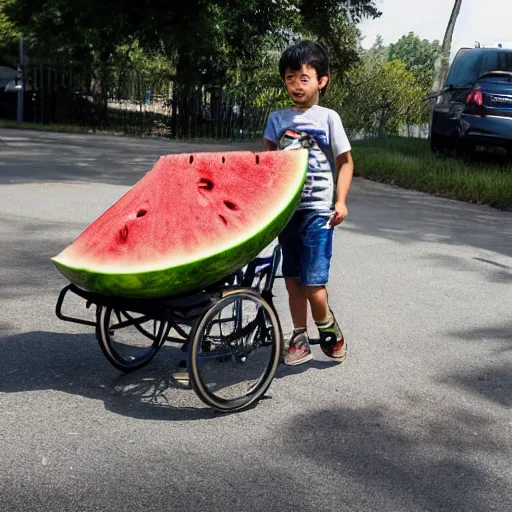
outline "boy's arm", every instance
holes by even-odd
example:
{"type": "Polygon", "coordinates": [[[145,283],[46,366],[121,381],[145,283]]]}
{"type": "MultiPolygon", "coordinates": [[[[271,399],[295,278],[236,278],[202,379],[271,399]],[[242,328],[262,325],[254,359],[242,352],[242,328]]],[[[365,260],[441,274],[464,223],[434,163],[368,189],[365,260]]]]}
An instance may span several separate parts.
{"type": "Polygon", "coordinates": [[[335,194],[335,210],[330,223],[331,227],[337,226],[343,222],[349,213],[346,204],[348,193],[351,185],[354,169],[354,164],[351,153],[351,146],[342,123],[340,116],[335,111],[330,111],[328,119],[331,144],[334,155],[337,155],[336,160],[336,182],[337,182],[335,194]]]}
{"type": "Polygon", "coordinates": [[[269,116],[265,130],[263,135],[264,139],[265,151],[277,151],[277,143],[273,141],[277,141],[277,137],[275,125],[274,120],[274,111],[269,116]]]}
{"type": "Polygon", "coordinates": [[[264,140],[265,146],[265,151],[276,151],[277,149],[277,144],[274,142],[268,139],[266,139],[264,140]]]}
{"type": "Polygon", "coordinates": [[[346,204],[348,193],[351,186],[354,169],[354,162],[350,151],[348,151],[339,155],[336,159],[336,170],[337,180],[336,195],[335,210],[330,222],[332,228],[333,227],[337,226],[344,221],[348,214],[348,210],[346,204]]]}

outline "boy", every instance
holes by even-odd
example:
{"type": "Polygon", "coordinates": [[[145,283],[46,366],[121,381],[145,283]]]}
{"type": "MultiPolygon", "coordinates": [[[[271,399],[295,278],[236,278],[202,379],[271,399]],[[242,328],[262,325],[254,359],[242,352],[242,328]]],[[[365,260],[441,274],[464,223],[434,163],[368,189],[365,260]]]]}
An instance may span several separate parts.
{"type": "Polygon", "coordinates": [[[348,214],[346,199],[351,185],[354,167],[351,152],[351,147],[339,116],[336,112],[318,105],[319,96],[325,92],[329,79],[329,66],[327,54],[319,44],[311,41],[303,41],[285,50],[279,62],[279,70],[289,95],[294,103],[294,107],[270,113],[264,136],[266,150],[278,150],[302,142],[309,150],[309,166],[306,181],[297,211],[279,238],[283,254],[282,268],[289,297],[289,306],[294,328],[284,360],[287,365],[299,365],[312,359],[307,330],[307,303],[310,303],[313,318],[319,331],[321,349],[328,356],[342,363],[346,357],[346,345],[341,331],[329,307],[326,288],[332,253],[333,228],[342,223],[348,214]]]}

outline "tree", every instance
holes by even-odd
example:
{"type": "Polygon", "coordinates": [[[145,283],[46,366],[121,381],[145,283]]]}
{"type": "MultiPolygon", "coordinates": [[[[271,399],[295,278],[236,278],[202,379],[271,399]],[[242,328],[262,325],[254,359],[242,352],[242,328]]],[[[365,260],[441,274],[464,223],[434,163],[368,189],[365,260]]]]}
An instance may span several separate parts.
{"type": "Polygon", "coordinates": [[[399,60],[387,61],[387,49],[382,44],[382,40],[378,38],[374,46],[363,54],[362,61],[352,66],[347,75],[345,84],[335,79],[331,84],[325,103],[332,108],[341,111],[346,128],[353,136],[362,133],[372,135],[397,134],[401,128],[405,126],[421,124],[425,121],[428,111],[423,101],[423,90],[413,73],[407,69],[406,63],[399,60]]]}
{"type": "Polygon", "coordinates": [[[202,115],[198,106],[210,103],[209,118],[213,121],[221,119],[222,95],[226,92],[236,92],[237,109],[246,104],[270,106],[284,101],[276,63],[277,55],[296,38],[308,37],[324,43],[332,59],[332,70],[339,78],[358,60],[356,23],[363,17],[376,17],[381,15],[375,6],[376,0],[172,0],[147,0],[133,4],[118,0],[0,0],[7,18],[22,33],[26,43],[26,51],[34,65],[38,61],[49,67],[69,73],[72,64],[83,77],[83,84],[91,76],[101,82],[99,118],[107,114],[107,95],[114,82],[116,91],[129,89],[130,72],[147,82],[148,76],[156,70],[172,82],[173,112],[178,112],[183,123],[188,123],[190,119],[202,115]],[[161,57],[159,66],[150,66],[148,60],[161,57]],[[268,90],[263,89],[268,84],[272,84],[268,90]],[[169,78],[169,69],[174,72],[169,78]]]}
{"type": "Polygon", "coordinates": [[[431,42],[425,39],[422,40],[411,31],[407,36],[403,36],[395,43],[389,46],[388,55],[389,61],[398,60],[403,61],[406,65],[408,70],[412,72],[421,86],[424,87],[426,92],[430,89],[434,77],[435,63],[440,54],[441,49],[439,41],[435,40],[431,42]]]}
{"type": "Polygon", "coordinates": [[[11,22],[7,15],[2,10],[3,5],[0,0],[0,65],[4,64],[5,65],[15,66],[18,62],[18,42],[21,34],[15,24],[11,22]]]}
{"type": "Polygon", "coordinates": [[[299,17],[296,32],[317,40],[328,49],[331,59],[331,68],[333,72],[342,75],[359,59],[358,50],[358,42],[359,32],[356,25],[363,17],[378,18],[381,14],[376,8],[373,0],[300,0],[298,7],[299,17]]]}
{"type": "Polygon", "coordinates": [[[462,3],[462,0],[455,0],[454,6],[448,23],[440,53],[436,61],[435,68],[434,83],[433,81],[432,91],[435,92],[441,90],[447,75],[449,67],[449,60],[454,30],[460,11],[462,3]]]}
{"type": "Polygon", "coordinates": [[[389,60],[388,57],[389,49],[384,45],[384,41],[381,35],[377,35],[374,43],[370,49],[364,52],[364,60],[366,68],[377,68],[385,64],[389,60]]]}
{"type": "Polygon", "coordinates": [[[167,96],[169,89],[169,84],[175,74],[175,70],[171,62],[160,52],[149,52],[142,49],[137,40],[131,44],[118,47],[114,56],[111,71],[113,80],[116,85],[116,97],[127,99],[133,102],[142,104],[146,98],[146,91],[149,87],[152,95],[160,95],[167,96]]]}
{"type": "Polygon", "coordinates": [[[102,62],[107,62],[117,46],[139,40],[143,48],[160,51],[175,61],[180,80],[186,82],[195,82],[199,79],[211,81],[222,81],[228,69],[238,62],[253,64],[264,50],[265,42],[270,38],[284,43],[292,33],[308,33],[325,38],[335,53],[347,56],[347,63],[355,58],[351,48],[344,50],[346,39],[340,37],[340,28],[352,26],[363,17],[377,17],[379,13],[374,0],[174,0],[171,5],[167,0],[149,0],[132,5],[121,0],[3,0],[4,11],[11,21],[21,29],[32,51],[53,59],[91,60],[92,54],[102,62]]]}

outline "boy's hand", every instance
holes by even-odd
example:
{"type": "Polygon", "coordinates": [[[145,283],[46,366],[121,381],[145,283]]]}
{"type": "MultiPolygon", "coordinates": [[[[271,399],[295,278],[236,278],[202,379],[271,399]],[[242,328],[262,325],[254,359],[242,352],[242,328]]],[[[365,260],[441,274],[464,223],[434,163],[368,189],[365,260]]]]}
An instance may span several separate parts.
{"type": "Polygon", "coordinates": [[[330,226],[335,227],[341,224],[345,219],[348,215],[348,210],[346,204],[343,202],[336,202],[334,211],[330,221],[330,226]]]}

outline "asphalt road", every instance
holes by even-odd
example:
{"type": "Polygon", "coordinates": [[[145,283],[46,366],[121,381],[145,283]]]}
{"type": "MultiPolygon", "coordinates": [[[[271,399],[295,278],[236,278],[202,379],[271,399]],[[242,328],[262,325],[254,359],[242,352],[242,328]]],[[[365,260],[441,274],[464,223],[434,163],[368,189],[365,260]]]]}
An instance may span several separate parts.
{"type": "MultiPolygon", "coordinates": [[[[391,511],[512,511],[512,214],[355,179],[350,199],[350,219],[336,231],[330,298],[348,340],[349,356],[344,366],[333,365],[314,347],[315,361],[295,369],[281,368],[266,398],[255,409],[223,416],[202,405],[192,391],[176,388],[168,378],[172,361],[161,353],[146,369],[124,377],[103,358],[91,328],[60,322],[53,313],[57,294],[66,283],[49,260],[149,169],[160,155],[166,153],[240,148],[101,136],[47,134],[0,130],[0,511],[281,511],[391,511]]],[[[276,287],[278,306],[285,329],[290,327],[281,280],[276,287]]]]}

